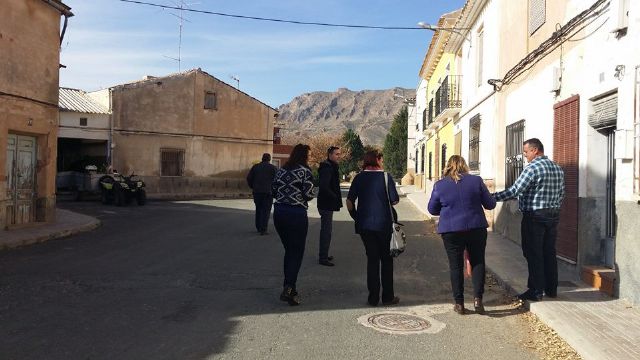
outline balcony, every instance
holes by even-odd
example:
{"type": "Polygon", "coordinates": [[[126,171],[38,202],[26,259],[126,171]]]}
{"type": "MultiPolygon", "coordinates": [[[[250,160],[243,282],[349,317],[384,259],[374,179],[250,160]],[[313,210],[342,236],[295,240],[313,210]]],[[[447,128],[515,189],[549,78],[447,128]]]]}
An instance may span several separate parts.
{"type": "Polygon", "coordinates": [[[458,113],[459,113],[461,106],[461,95],[460,93],[461,75],[448,75],[444,80],[436,92],[435,97],[431,100],[434,102],[433,107],[433,121],[438,122],[442,121],[444,119],[452,117],[458,113]]]}

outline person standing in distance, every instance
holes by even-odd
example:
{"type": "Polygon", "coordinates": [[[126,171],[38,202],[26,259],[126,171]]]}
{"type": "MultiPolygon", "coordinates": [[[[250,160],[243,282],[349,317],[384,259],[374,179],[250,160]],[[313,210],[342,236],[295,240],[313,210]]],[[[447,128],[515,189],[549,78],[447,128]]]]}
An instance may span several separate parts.
{"type": "Polygon", "coordinates": [[[524,256],[528,265],[528,290],[518,296],[521,300],[538,301],[542,300],[543,293],[552,298],[557,297],[558,275],[556,252],[557,227],[559,220],[560,209],[564,196],[564,173],[561,167],[544,155],[544,146],[538,138],[530,138],[523,143],[523,153],[529,164],[524,169],[513,185],[504,191],[497,192],[493,195],[497,201],[504,201],[509,199],[518,198],[519,208],[523,215],[521,222],[521,244],[524,256]]]}
{"type": "Polygon", "coordinates": [[[319,264],[326,266],[334,266],[333,257],[329,255],[329,251],[332,234],[332,229],[333,213],[340,210],[343,205],[340,188],[339,170],[338,163],[341,157],[340,147],[332,146],[327,149],[327,159],[320,163],[318,171],[319,175],[319,191],[317,199],[317,205],[319,213],[321,217],[321,223],[319,239],[319,264]]]}
{"type": "Polygon", "coordinates": [[[270,163],[272,156],[268,153],[263,153],[261,162],[252,166],[247,176],[247,181],[248,185],[252,190],[254,203],[256,208],[255,219],[255,225],[256,229],[260,235],[266,235],[273,199],[271,186],[277,170],[275,166],[270,163]]]}

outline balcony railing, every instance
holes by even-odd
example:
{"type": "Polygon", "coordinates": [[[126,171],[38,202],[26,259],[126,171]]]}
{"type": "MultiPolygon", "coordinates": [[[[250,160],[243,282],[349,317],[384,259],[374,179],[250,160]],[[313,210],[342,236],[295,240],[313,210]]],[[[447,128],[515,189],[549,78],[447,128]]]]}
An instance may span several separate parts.
{"type": "Polygon", "coordinates": [[[434,100],[435,102],[433,116],[437,117],[448,109],[461,108],[461,97],[460,91],[461,75],[448,75],[444,80],[436,92],[434,100]]]}

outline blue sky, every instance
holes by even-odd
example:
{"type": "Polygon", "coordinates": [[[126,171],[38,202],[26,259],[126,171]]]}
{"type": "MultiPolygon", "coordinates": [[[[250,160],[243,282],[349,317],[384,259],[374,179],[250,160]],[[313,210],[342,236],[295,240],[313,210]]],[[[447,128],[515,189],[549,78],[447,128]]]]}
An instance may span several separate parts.
{"type": "MultiPolygon", "coordinates": [[[[314,91],[334,91],[341,86],[356,90],[398,87],[416,88],[418,73],[432,34],[429,30],[378,30],[335,28],[274,23],[191,13],[183,13],[189,21],[184,23],[182,47],[182,70],[199,67],[223,81],[235,85],[230,76],[237,75],[240,79],[240,89],[274,107],[288,102],[297,95],[314,91]]],[[[178,56],[178,20],[173,14],[178,12],[111,0],[63,0],[75,14],[70,20],[62,47],[61,63],[68,67],[61,70],[61,86],[94,90],[142,78],[145,74],[158,76],[178,72],[178,63],[168,58],[178,56]]],[[[464,0],[305,0],[256,1],[184,0],[194,9],[261,17],[288,19],[300,21],[411,27],[422,21],[435,24],[440,15],[464,6],[464,0]]],[[[155,3],[173,6],[180,0],[146,0],[155,3]]]]}

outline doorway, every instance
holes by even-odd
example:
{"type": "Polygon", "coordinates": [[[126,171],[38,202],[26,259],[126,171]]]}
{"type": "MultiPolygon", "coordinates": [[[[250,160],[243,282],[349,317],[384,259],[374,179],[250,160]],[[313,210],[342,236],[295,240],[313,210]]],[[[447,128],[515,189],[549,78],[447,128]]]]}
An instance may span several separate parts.
{"type": "Polygon", "coordinates": [[[35,221],[36,175],[37,141],[35,137],[10,134],[8,136],[7,159],[5,172],[7,180],[6,198],[8,199],[6,207],[6,222],[7,226],[12,226],[31,223],[35,221]]]}

